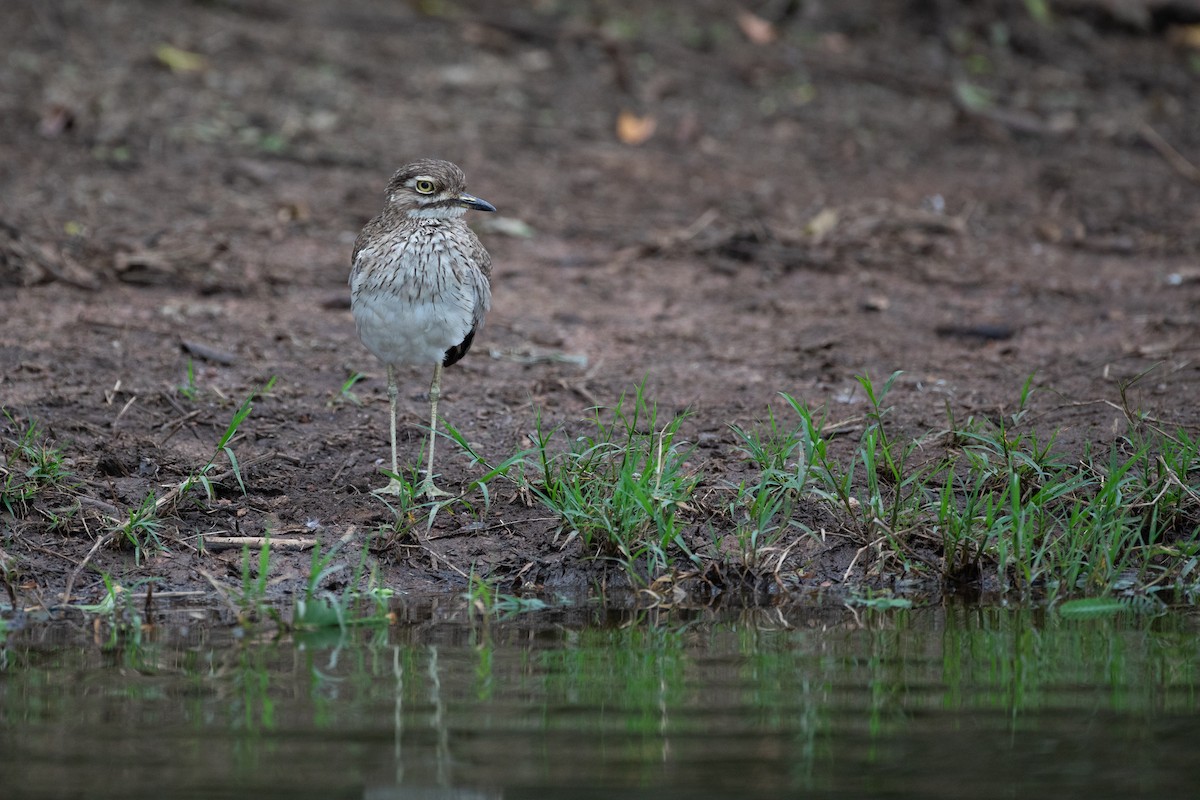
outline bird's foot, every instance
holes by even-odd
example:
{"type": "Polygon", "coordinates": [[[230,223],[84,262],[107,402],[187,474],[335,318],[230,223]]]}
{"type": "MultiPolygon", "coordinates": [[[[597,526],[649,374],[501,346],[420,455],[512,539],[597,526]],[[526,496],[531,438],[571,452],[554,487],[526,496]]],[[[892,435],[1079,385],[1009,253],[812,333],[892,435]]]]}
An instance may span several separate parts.
{"type": "Polygon", "coordinates": [[[377,495],[400,496],[406,493],[406,486],[400,481],[393,477],[386,486],[374,490],[370,493],[377,495]]]}
{"type": "Polygon", "coordinates": [[[418,492],[418,496],[431,500],[436,500],[439,498],[451,498],[456,496],[454,493],[445,491],[435,486],[431,477],[427,477],[422,483],[418,492]]]}

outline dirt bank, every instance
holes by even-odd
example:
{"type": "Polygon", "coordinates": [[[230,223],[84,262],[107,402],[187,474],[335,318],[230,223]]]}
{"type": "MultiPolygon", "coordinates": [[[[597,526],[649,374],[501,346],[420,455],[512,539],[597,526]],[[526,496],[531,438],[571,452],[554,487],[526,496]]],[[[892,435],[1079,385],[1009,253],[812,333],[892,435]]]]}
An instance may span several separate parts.
{"type": "MultiPolygon", "coordinates": [[[[22,605],[55,604],[72,579],[72,598],[95,598],[104,570],[127,582],[156,576],[160,591],[198,590],[239,575],[238,551],[200,552],[201,536],[313,537],[329,545],[350,532],[349,554],[371,542],[385,584],[412,593],[459,588],[472,568],[507,589],[587,590],[615,573],[515,483],[497,479],[466,508],[443,510],[427,534],[422,514],[390,508],[371,495],[388,448],[383,370],[356,340],[346,296],[353,236],[379,208],[390,171],[416,156],[447,157],[464,167],[472,190],[501,210],[476,225],[494,260],[494,309],[470,356],[446,374],[442,413],[491,464],[531,446],[538,423],[580,431],[591,407],[611,405],[642,380],[662,419],[689,410],[679,434],[699,485],[679,517],[691,549],[717,562],[731,491],[749,472],[731,424],[753,428],[783,391],[859,431],[867,404],[854,376],[902,373],[887,400],[896,434],[917,436],[956,419],[1013,412],[1027,376],[1037,374],[1028,418],[1069,453],[1106,448],[1128,427],[1121,405],[1149,414],[1167,430],[1200,427],[1200,124],[1200,56],[1187,4],[1150,5],[1143,19],[1112,19],[1102,3],[1072,2],[1050,21],[1032,17],[1022,3],[748,3],[745,15],[726,3],[532,3],[216,2],[59,2],[10,4],[0,88],[0,389],[8,477],[27,474],[16,445],[32,421],[64,457],[67,475],[0,509],[8,578],[22,605]],[[146,516],[164,550],[100,540],[201,472],[212,482],[146,516]],[[217,445],[241,402],[276,377],[231,440],[244,488],[217,445]]],[[[799,540],[777,567],[792,587],[890,581],[852,535],[799,540]]],[[[427,374],[404,374],[402,445],[411,464],[419,461],[427,374]]],[[[309,570],[308,553],[276,553],[271,591],[297,592],[309,570]]],[[[439,463],[445,485],[464,487],[484,470],[448,444],[439,463]]],[[[822,508],[805,499],[796,518],[820,527],[822,508]]]]}

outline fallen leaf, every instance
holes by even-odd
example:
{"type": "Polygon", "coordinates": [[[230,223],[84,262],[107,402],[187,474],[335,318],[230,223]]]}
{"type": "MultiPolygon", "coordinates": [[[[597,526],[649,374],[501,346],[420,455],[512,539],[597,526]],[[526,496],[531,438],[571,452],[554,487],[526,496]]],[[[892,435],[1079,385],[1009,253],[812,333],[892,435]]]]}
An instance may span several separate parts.
{"type": "Polygon", "coordinates": [[[1175,45],[1195,49],[1200,49],[1200,24],[1192,24],[1190,25],[1174,26],[1169,28],[1167,37],[1169,42],[1175,45]]]}
{"type": "Polygon", "coordinates": [[[635,146],[643,144],[652,136],[656,128],[656,121],[652,115],[639,116],[627,110],[622,109],[618,115],[616,125],[616,133],[618,140],[624,144],[635,146]]]}
{"type": "Polygon", "coordinates": [[[311,211],[307,203],[302,200],[284,203],[277,208],[276,217],[279,222],[308,222],[311,218],[311,211]]]}
{"type": "Polygon", "coordinates": [[[805,225],[804,232],[818,242],[824,239],[825,236],[835,228],[839,220],[839,215],[836,209],[829,208],[824,208],[805,225]]]}
{"type": "Polygon", "coordinates": [[[737,13],[737,22],[743,33],[749,41],[757,45],[767,45],[777,40],[778,34],[772,23],[748,11],[742,10],[737,13]]]}
{"type": "Polygon", "coordinates": [[[162,44],[157,47],[155,54],[158,61],[175,73],[183,73],[198,72],[206,69],[207,63],[201,55],[166,44],[162,44]]]}

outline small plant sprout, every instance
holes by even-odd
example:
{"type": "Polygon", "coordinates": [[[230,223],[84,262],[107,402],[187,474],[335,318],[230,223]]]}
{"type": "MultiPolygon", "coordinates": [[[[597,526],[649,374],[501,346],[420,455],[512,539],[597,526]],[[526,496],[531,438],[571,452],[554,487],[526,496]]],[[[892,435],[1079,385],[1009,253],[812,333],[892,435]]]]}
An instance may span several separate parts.
{"type": "Polygon", "coordinates": [[[104,594],[96,604],[77,604],[72,607],[107,624],[109,632],[108,638],[102,647],[112,649],[120,645],[136,649],[140,646],[144,619],[134,600],[133,592],[144,585],[149,591],[158,578],[142,579],[135,582],[128,588],[120,584],[107,572],[100,573],[104,588],[104,594]]]}
{"type": "Polygon", "coordinates": [[[362,402],[353,389],[360,381],[364,380],[366,376],[362,373],[358,372],[353,372],[341,386],[339,391],[329,402],[330,406],[347,403],[357,406],[361,406],[362,402]]]}
{"type": "Polygon", "coordinates": [[[238,459],[231,445],[240,427],[253,409],[253,402],[255,398],[269,392],[274,385],[277,378],[273,377],[260,389],[250,393],[234,413],[229,424],[220,438],[212,456],[201,468],[198,472],[188,477],[179,487],[178,492],[179,497],[185,497],[195,485],[199,484],[204,490],[206,496],[210,501],[217,497],[213,482],[213,474],[218,464],[218,460],[223,454],[228,461],[231,473],[243,495],[247,492],[238,459]]]}
{"type": "Polygon", "coordinates": [[[485,469],[483,475],[471,481],[470,486],[479,490],[482,495],[485,509],[491,506],[490,484],[497,479],[507,481],[523,492],[528,491],[528,484],[525,479],[523,470],[527,457],[532,454],[533,450],[520,451],[501,462],[494,465],[481,456],[460,431],[448,422],[443,419],[444,435],[456,444],[469,458],[473,467],[485,469]]]}
{"type": "Polygon", "coordinates": [[[742,481],[734,490],[734,498],[729,510],[735,529],[741,564],[753,570],[758,567],[764,554],[781,541],[791,528],[812,533],[794,519],[794,514],[805,493],[809,491],[815,465],[824,461],[823,421],[816,420],[808,409],[787,394],[782,397],[800,417],[801,425],[794,428],[784,428],[770,407],[764,431],[731,426],[749,463],[759,471],[757,481],[742,481]]]}
{"type": "Polygon", "coordinates": [[[344,632],[352,626],[365,626],[386,625],[392,620],[388,605],[393,592],[381,585],[376,566],[369,558],[368,548],[363,548],[358,562],[340,591],[336,592],[321,587],[334,575],[348,569],[347,563],[334,563],[334,559],[349,539],[344,537],[323,554],[319,544],[313,548],[312,559],[304,596],[298,599],[294,608],[292,622],[293,628],[301,630],[336,628],[344,632]]]}
{"type": "Polygon", "coordinates": [[[195,370],[193,360],[189,358],[186,364],[184,382],[177,387],[180,395],[190,401],[196,400],[199,395],[200,391],[195,378],[195,370]]]}
{"type": "Polygon", "coordinates": [[[133,548],[135,555],[135,563],[139,564],[147,553],[157,553],[166,549],[161,536],[164,523],[157,515],[158,507],[154,494],[149,493],[139,507],[130,509],[126,519],[115,521],[110,531],[118,542],[123,541],[133,548]]]}
{"type": "Polygon", "coordinates": [[[463,596],[472,615],[477,615],[484,618],[495,616],[511,617],[517,614],[543,610],[549,606],[542,599],[503,594],[499,591],[493,582],[478,574],[472,569],[468,579],[468,590],[463,596]]]}
{"type": "Polygon", "coordinates": [[[24,424],[18,423],[12,413],[5,409],[3,415],[16,438],[0,437],[0,507],[14,516],[24,515],[28,509],[28,503],[45,490],[62,487],[72,476],[65,464],[65,458],[60,448],[53,446],[47,441],[37,423],[33,421],[24,424]]]}
{"type": "Polygon", "coordinates": [[[270,536],[266,535],[259,550],[256,561],[252,557],[250,547],[244,546],[242,550],[240,590],[234,594],[234,603],[238,612],[238,622],[245,628],[269,616],[279,622],[279,615],[267,602],[266,592],[270,566],[271,551],[270,536]]]}

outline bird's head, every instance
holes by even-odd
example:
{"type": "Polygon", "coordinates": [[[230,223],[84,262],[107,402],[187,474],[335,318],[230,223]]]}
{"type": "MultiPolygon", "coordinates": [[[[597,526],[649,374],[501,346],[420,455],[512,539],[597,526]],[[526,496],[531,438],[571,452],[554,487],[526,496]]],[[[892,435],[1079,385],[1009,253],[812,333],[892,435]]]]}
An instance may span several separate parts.
{"type": "Polygon", "coordinates": [[[457,165],[443,160],[425,159],[410,163],[395,173],[387,187],[388,202],[400,212],[411,218],[449,219],[462,216],[468,209],[495,212],[496,208],[486,201],[466,193],[465,175],[457,165]]]}

